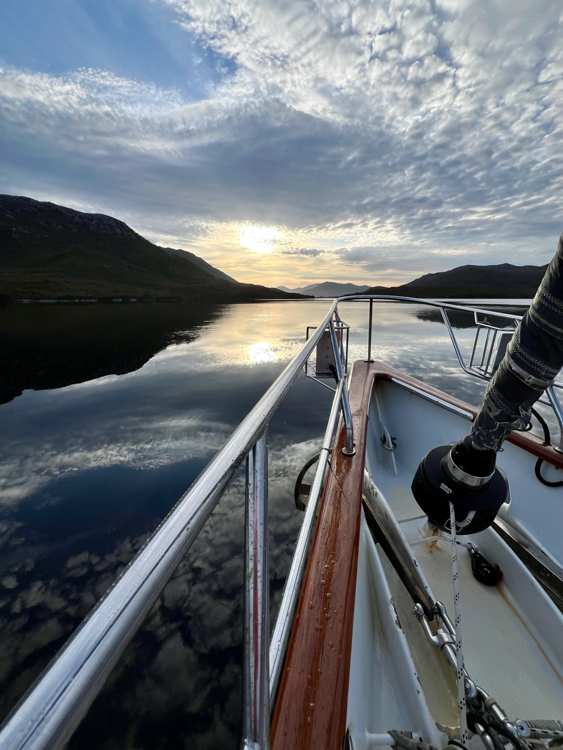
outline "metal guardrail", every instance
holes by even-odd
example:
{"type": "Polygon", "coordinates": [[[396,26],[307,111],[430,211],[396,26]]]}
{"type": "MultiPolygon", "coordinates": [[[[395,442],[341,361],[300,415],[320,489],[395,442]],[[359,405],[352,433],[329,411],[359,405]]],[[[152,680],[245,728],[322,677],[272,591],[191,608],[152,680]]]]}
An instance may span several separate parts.
{"type": "Polygon", "coordinates": [[[346,381],[341,380],[335,394],[316,470],[291,565],[270,646],[270,699],[274,699],[277,690],[299,596],[302,579],[307,560],[310,542],[315,523],[317,507],[322,488],[335,428],[340,413],[341,393],[346,381]]]}
{"type": "MultiPolygon", "coordinates": [[[[247,485],[247,583],[251,576],[253,589],[246,592],[245,635],[247,669],[245,673],[245,730],[249,748],[258,745],[265,750],[269,723],[268,690],[269,675],[267,646],[268,568],[265,550],[267,515],[267,451],[265,433],[271,418],[300,372],[324,331],[331,322],[338,303],[334,301],[321,324],[261,399],[235,430],[226,443],[157,529],[128,567],[69,640],[6,721],[0,734],[0,749],[5,750],[51,750],[65,745],[92,703],[118,660],[180,562],[195,540],[238,468],[248,456],[247,485]],[[258,621],[260,637],[254,638],[258,621]]],[[[338,391],[343,401],[347,392],[344,380],[338,391]]]]}
{"type": "MultiPolygon", "coordinates": [[[[373,303],[393,301],[420,304],[440,309],[460,365],[469,374],[488,379],[466,366],[446,310],[491,314],[478,308],[407,297],[354,295],[333,301],[324,319],[274,383],[236,429],[221,449],[171,511],[123,573],[65,645],[6,721],[0,733],[0,750],[53,750],[64,747],[104,684],[113,668],[214,509],[235,473],[246,459],[246,500],[243,731],[243,747],[249,750],[268,750],[270,702],[275,697],[299,595],[318,504],[337,419],[342,410],[346,434],[346,453],[353,454],[353,433],[346,381],[342,364],[342,343],[337,341],[335,326],[341,324],[337,309],[340,302],[369,301],[369,322],[367,360],[371,362],[373,303]],[[318,464],[269,651],[268,642],[267,465],[267,428],[271,418],[309,358],[327,327],[330,333],[336,366],[337,386],[318,464]]],[[[547,394],[563,429],[563,411],[552,387],[547,394]]],[[[493,316],[518,321],[520,316],[494,311],[493,316]]]]}

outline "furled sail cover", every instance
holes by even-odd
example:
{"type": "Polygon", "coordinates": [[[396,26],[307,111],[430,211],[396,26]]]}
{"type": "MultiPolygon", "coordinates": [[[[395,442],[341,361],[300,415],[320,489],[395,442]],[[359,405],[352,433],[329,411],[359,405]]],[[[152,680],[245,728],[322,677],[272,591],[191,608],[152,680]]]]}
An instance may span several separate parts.
{"type": "Polygon", "coordinates": [[[473,425],[471,435],[473,443],[477,448],[499,450],[506,437],[514,430],[525,430],[530,423],[532,407],[547,387],[551,385],[563,365],[563,234],[559,240],[557,251],[549,266],[532,303],[516,331],[502,361],[487,388],[482,408],[473,425]]]}

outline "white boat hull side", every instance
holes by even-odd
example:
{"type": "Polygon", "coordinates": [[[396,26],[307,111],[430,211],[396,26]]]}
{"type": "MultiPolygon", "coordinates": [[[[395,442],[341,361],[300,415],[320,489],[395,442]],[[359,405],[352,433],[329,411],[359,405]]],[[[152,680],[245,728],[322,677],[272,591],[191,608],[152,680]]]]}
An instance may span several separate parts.
{"type": "Polygon", "coordinates": [[[358,569],[348,704],[348,725],[352,731],[355,750],[368,750],[371,746],[370,735],[385,733],[392,729],[406,729],[417,733],[435,743],[442,743],[446,738],[436,727],[422,691],[409,646],[397,613],[380,557],[364,518],[362,518],[359,547],[358,569]]]}
{"type": "MultiPolygon", "coordinates": [[[[354,747],[363,750],[380,744],[374,736],[393,729],[422,732],[425,741],[444,747],[448,735],[456,736],[459,724],[454,674],[438,649],[429,644],[412,612],[412,600],[380,545],[375,543],[363,517],[361,530],[348,706],[348,722],[353,734],[354,747]]],[[[463,540],[475,543],[490,562],[498,564],[504,576],[496,587],[486,587],[473,577],[469,553],[460,547],[459,562],[465,663],[471,677],[503,706],[511,719],[563,719],[563,616],[524,565],[496,532],[491,529],[463,540]]],[[[447,410],[393,383],[379,381],[372,398],[365,465],[387,501],[421,567],[435,598],[443,602],[453,619],[453,596],[450,540],[443,537],[421,542],[432,533],[410,491],[411,480],[420,460],[430,448],[457,440],[468,432],[469,420],[458,411],[447,410]],[[384,450],[380,438],[385,432],[396,439],[397,447],[394,453],[384,450]]],[[[535,458],[514,445],[501,456],[501,465],[510,476],[513,499],[509,512],[524,506],[526,489],[533,480],[542,499],[550,490],[537,483],[533,470],[535,458]],[[531,470],[530,483],[521,476],[531,470]]],[[[479,738],[472,738],[471,747],[482,748],[479,738]]],[[[542,538],[550,539],[546,528],[542,538]]]]}

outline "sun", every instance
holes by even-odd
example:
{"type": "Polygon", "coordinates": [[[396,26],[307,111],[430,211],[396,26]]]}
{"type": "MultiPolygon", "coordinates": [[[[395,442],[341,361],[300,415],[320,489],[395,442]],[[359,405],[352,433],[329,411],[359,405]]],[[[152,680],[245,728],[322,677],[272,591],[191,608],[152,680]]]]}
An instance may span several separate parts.
{"type": "Polygon", "coordinates": [[[283,233],[274,227],[270,227],[247,225],[239,227],[238,234],[238,241],[241,246],[258,253],[268,253],[275,249],[279,240],[283,237],[283,233]]]}

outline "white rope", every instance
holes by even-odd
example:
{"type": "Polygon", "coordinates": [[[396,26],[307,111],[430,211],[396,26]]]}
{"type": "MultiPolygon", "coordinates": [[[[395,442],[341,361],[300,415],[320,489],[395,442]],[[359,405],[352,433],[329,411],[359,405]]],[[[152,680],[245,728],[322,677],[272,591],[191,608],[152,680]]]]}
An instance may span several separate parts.
{"type": "Polygon", "coordinates": [[[453,504],[450,500],[450,523],[452,550],[453,585],[454,597],[455,628],[456,638],[455,646],[456,650],[456,673],[460,726],[460,740],[463,745],[467,744],[468,736],[467,727],[464,662],[462,648],[461,615],[459,586],[458,567],[455,508],[453,504]]]}

